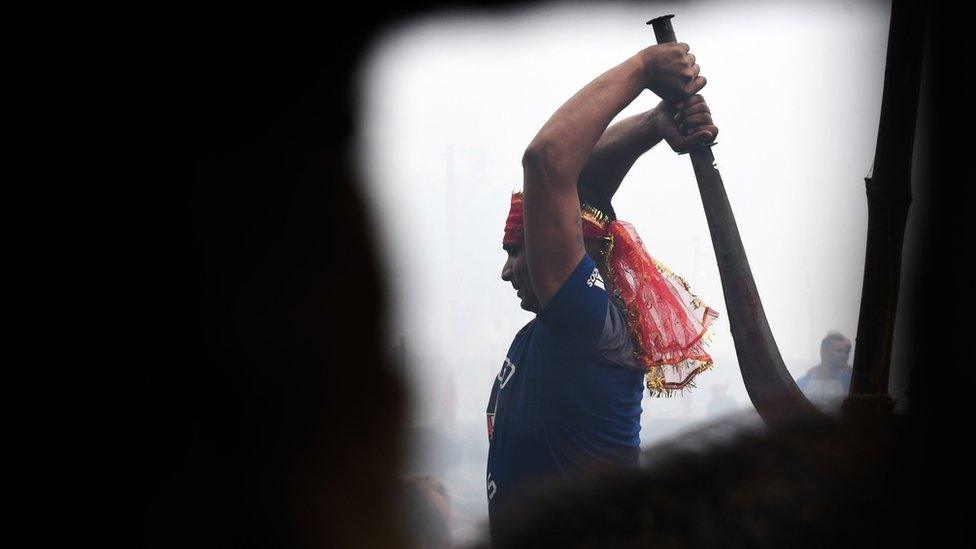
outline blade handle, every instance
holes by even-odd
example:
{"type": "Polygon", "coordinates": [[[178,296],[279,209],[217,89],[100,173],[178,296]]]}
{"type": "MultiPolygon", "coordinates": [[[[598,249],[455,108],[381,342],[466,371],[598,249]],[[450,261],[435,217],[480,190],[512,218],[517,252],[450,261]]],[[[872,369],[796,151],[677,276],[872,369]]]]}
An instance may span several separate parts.
{"type": "MultiPolygon", "coordinates": [[[[675,16],[672,14],[668,14],[649,20],[646,24],[652,25],[653,30],[658,44],[667,43],[675,43],[677,42],[671,20],[675,16]]],[[[697,145],[693,150],[707,149],[713,146],[715,142],[710,143],[705,143],[697,145]]],[[[692,151],[686,151],[678,154],[687,154],[692,151]]]]}
{"type": "Polygon", "coordinates": [[[677,42],[671,22],[671,20],[674,16],[673,13],[655,18],[647,22],[647,24],[652,25],[653,30],[658,44],[673,42],[677,42]]]}

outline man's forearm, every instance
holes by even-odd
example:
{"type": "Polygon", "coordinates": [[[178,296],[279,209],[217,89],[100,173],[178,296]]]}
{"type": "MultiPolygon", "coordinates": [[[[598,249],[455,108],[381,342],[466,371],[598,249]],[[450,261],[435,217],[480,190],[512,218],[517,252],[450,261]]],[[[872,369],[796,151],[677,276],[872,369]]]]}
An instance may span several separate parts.
{"type": "Polygon", "coordinates": [[[612,215],[611,199],[624,178],[638,158],[661,141],[662,137],[655,121],[655,117],[660,116],[659,108],[629,117],[609,127],[603,134],[590,154],[580,174],[578,181],[578,189],[581,200],[591,204],[612,215]]]}
{"type": "Polygon", "coordinates": [[[643,67],[639,56],[634,56],[596,78],[560,107],[539,132],[526,151],[523,162],[527,169],[537,169],[545,176],[536,180],[552,184],[575,187],[580,173],[588,157],[612,119],[643,91],[643,67]]]}

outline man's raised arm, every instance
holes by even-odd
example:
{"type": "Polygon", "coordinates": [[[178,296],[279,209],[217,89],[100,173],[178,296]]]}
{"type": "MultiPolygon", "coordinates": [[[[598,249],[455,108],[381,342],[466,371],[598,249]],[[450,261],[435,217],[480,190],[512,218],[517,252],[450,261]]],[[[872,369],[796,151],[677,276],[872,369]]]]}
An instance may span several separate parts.
{"type": "Polygon", "coordinates": [[[598,208],[613,218],[617,217],[610,202],[626,175],[639,157],[665,139],[674,152],[686,152],[699,143],[713,142],[719,131],[713,122],[707,105],[701,95],[696,95],[672,107],[662,100],[654,109],[627,118],[610,126],[595,145],[581,171],[578,181],[578,189],[580,200],[598,208]]]}
{"type": "Polygon", "coordinates": [[[577,184],[580,173],[591,151],[612,119],[646,88],[673,102],[680,102],[693,95],[705,85],[705,79],[699,75],[699,68],[687,45],[682,43],[669,43],[649,47],[596,78],[565,103],[542,128],[523,155],[524,182],[525,252],[534,293],[544,308],[585,254],[581,225],[577,184]]]}

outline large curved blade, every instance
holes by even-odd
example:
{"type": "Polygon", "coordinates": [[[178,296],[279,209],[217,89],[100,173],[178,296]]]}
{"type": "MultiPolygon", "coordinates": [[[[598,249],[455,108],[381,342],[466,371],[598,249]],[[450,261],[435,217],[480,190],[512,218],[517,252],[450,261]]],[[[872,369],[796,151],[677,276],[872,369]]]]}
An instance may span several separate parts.
{"type": "MultiPolygon", "coordinates": [[[[815,414],[819,413],[801,392],[786,367],[770,330],[729,202],[710,147],[702,147],[689,152],[699,188],[721,278],[729,322],[744,385],[755,408],[767,424],[776,423],[799,414],[815,414]]],[[[658,43],[677,42],[670,20],[674,15],[666,15],[649,21],[653,28],[658,43]]]]}
{"type": "Polygon", "coordinates": [[[720,274],[731,331],[744,384],[751,400],[759,413],[767,423],[774,423],[800,413],[819,413],[798,388],[791,374],[787,369],[772,335],[725,190],[710,147],[689,152],[699,188],[720,274]]]}

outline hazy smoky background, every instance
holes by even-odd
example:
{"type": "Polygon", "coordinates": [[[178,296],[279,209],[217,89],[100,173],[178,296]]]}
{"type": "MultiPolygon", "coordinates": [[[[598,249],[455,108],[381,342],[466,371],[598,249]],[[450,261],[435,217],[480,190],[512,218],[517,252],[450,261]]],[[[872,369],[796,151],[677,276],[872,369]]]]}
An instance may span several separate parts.
{"type": "MultiPolygon", "coordinates": [[[[819,361],[819,342],[829,329],[855,336],[868,221],[863,181],[872,163],[879,118],[890,4],[886,2],[738,2],[547,4],[500,12],[440,11],[390,27],[374,44],[359,73],[360,122],[356,152],[381,247],[392,301],[386,328],[389,345],[412,388],[413,408],[409,422],[414,457],[403,473],[432,475],[443,481],[452,499],[455,540],[468,541],[487,514],[484,479],[487,451],[485,411],[491,385],[516,331],[533,317],[521,309],[510,285],[499,280],[505,256],[500,243],[511,191],[522,188],[521,155],[538,130],[564,101],[596,76],[655,41],[647,19],[671,12],[678,39],[689,44],[709,82],[702,92],[721,131],[714,150],[773,333],[788,367],[797,378],[819,361]]],[[[619,217],[635,225],[651,254],[685,277],[702,299],[720,312],[710,350],[716,367],[699,378],[698,388],[672,399],[645,399],[641,438],[644,447],[735,410],[748,414],[752,407],[742,384],[709,235],[690,162],[662,143],[638,161],[613,201],[619,217]]],[[[653,108],[659,99],[646,90],[619,118],[653,108]]]]}

